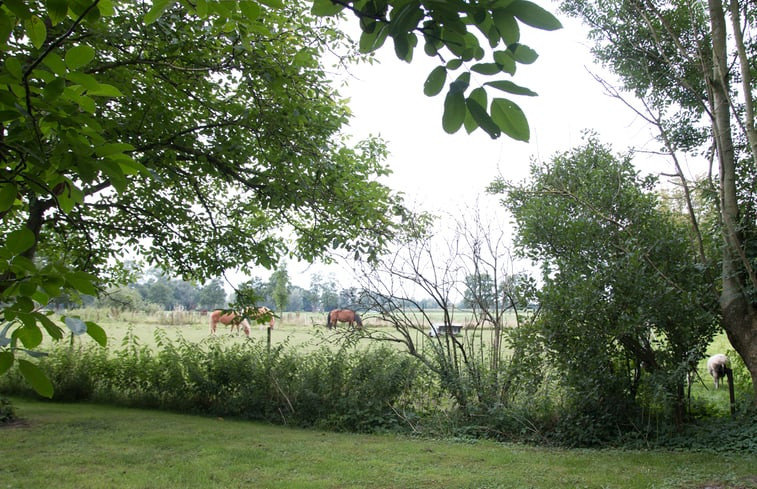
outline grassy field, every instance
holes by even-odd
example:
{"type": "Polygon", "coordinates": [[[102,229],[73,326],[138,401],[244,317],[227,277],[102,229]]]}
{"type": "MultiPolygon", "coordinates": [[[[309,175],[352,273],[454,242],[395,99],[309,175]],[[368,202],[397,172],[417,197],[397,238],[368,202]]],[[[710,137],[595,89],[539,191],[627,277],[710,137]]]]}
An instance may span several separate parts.
{"type": "Polygon", "coordinates": [[[463,443],[384,436],[351,435],[292,429],[255,423],[83,404],[57,404],[14,399],[24,422],[0,429],[0,488],[162,488],[373,488],[378,489],[401,488],[680,488],[757,489],[757,456],[670,452],[600,451],[543,449],[487,442],[463,443]]]}
{"type": "MultiPolygon", "coordinates": [[[[158,329],[170,339],[182,338],[190,342],[201,344],[209,338],[208,317],[196,312],[164,312],[152,314],[126,312],[114,317],[108,311],[101,309],[86,309],[78,311],[73,311],[71,315],[79,315],[82,319],[94,321],[104,327],[108,335],[109,346],[118,348],[128,331],[139,338],[141,344],[153,345],[155,333],[158,329]]],[[[340,326],[337,331],[325,329],[325,313],[286,312],[276,319],[276,324],[271,336],[272,345],[283,345],[307,349],[336,344],[336,337],[340,331],[344,331],[344,326],[340,326]]],[[[710,405],[710,409],[726,414],[729,408],[728,394],[727,389],[713,390],[711,377],[707,373],[706,358],[700,361],[698,372],[700,378],[692,385],[692,397],[710,405]]],[[[732,349],[724,333],[715,338],[708,350],[708,355],[716,353],[727,353],[732,349]]],[[[216,335],[222,337],[229,342],[245,342],[245,336],[240,333],[231,334],[228,328],[220,324],[216,335]]],[[[369,316],[365,319],[366,328],[378,328],[387,330],[391,327],[386,323],[369,316]]],[[[463,324],[468,324],[473,321],[469,311],[456,311],[454,321],[463,324]]],[[[427,336],[425,328],[416,333],[415,340],[417,347],[422,348],[425,341],[433,341],[427,336]]],[[[265,329],[253,325],[250,338],[257,339],[265,339],[267,334],[265,329]]],[[[433,322],[442,322],[441,311],[433,311],[429,313],[433,322]]],[[[479,330],[477,334],[490,335],[490,330],[479,330]]],[[[80,341],[93,342],[85,336],[80,341]]]]}
{"type": "MultiPolygon", "coordinates": [[[[208,316],[195,312],[167,312],[148,314],[137,312],[124,312],[115,317],[103,309],[84,309],[69,313],[78,316],[87,321],[94,321],[107,330],[109,345],[120,345],[129,330],[145,344],[152,344],[156,329],[161,329],[171,339],[181,338],[198,344],[210,336],[208,316]]],[[[335,331],[326,329],[326,313],[292,312],[284,312],[277,318],[271,336],[272,344],[307,345],[318,346],[333,343],[336,336],[346,328],[346,324],[340,323],[335,331]]],[[[219,324],[216,334],[232,341],[244,341],[245,337],[241,333],[231,334],[229,327],[219,324]]],[[[365,328],[389,329],[389,323],[368,316],[364,321],[365,328]]],[[[267,331],[263,328],[253,324],[250,337],[254,339],[266,339],[267,331]]],[[[471,314],[462,311],[456,314],[455,321],[464,324],[472,323],[471,314]]],[[[429,328],[425,327],[417,332],[415,340],[418,345],[429,339],[425,333],[429,328]]],[[[434,322],[442,322],[441,312],[436,311],[429,313],[434,322]]]]}

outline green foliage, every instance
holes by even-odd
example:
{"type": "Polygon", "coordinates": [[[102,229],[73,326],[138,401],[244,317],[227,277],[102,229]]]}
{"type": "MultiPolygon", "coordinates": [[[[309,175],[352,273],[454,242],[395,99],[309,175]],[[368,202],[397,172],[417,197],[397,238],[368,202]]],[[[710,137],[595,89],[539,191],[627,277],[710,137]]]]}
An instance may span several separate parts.
{"type": "Polygon", "coordinates": [[[12,422],[17,420],[16,410],[13,404],[9,399],[0,396],[0,425],[12,422]]]}
{"type": "MultiPolygon", "coordinates": [[[[38,362],[38,370],[44,371],[55,387],[54,401],[97,401],[144,408],[154,408],[209,415],[260,420],[299,426],[314,426],[339,431],[372,432],[401,428],[394,409],[411,400],[403,397],[417,377],[417,367],[412,360],[386,348],[357,351],[323,349],[307,353],[300,352],[284,344],[268,350],[264,342],[247,341],[242,344],[226,345],[221,339],[213,338],[200,345],[181,340],[171,342],[160,329],[155,331],[156,348],[149,348],[133,335],[127,335],[120,348],[110,352],[100,347],[78,347],[58,346],[38,362]]],[[[15,368],[0,384],[4,392],[27,393],[29,388],[15,368]]]]}
{"type": "MultiPolygon", "coordinates": [[[[338,249],[370,257],[386,245],[407,213],[400,198],[376,180],[389,171],[381,165],[387,151],[379,139],[348,146],[340,132],[350,113],[331,85],[319,57],[327,47],[351,60],[358,56],[332,22],[312,17],[301,4],[293,2],[204,2],[32,1],[0,4],[0,115],[4,167],[0,170],[0,301],[4,320],[0,344],[4,359],[38,347],[43,330],[55,339],[63,336],[38,308],[64,296],[76,301],[83,294],[94,296],[122,280],[121,254],[127,249],[173,273],[201,282],[230,268],[274,267],[285,254],[309,261],[338,249]]],[[[49,394],[48,385],[29,362],[18,364],[39,391],[49,394]]],[[[95,324],[81,331],[103,338],[95,324]]]]}
{"type": "Polygon", "coordinates": [[[492,76],[515,75],[517,64],[531,64],[539,57],[536,52],[520,42],[521,24],[548,31],[559,29],[563,26],[553,15],[529,0],[505,0],[492,2],[438,1],[412,1],[374,0],[346,1],[314,0],[312,13],[319,16],[333,16],[350,9],[358,18],[362,32],[359,43],[362,52],[369,53],[381,48],[388,38],[393,40],[396,57],[411,63],[415,49],[422,39],[424,54],[439,59],[440,65],[431,71],[424,84],[423,90],[428,97],[441,93],[448,77],[456,77],[449,85],[445,98],[442,126],[447,133],[455,133],[463,126],[468,133],[480,128],[493,138],[498,138],[503,133],[516,140],[528,141],[530,132],[527,120],[519,106],[509,99],[493,97],[489,103],[486,90],[491,87],[513,94],[531,96],[536,94],[507,80],[499,80],[471,86],[471,75],[492,76]]]}
{"type": "Polygon", "coordinates": [[[592,138],[582,147],[555,157],[549,164],[532,166],[532,181],[515,187],[497,183],[492,189],[507,192],[504,203],[515,217],[518,227],[517,244],[522,254],[543,263],[543,288],[538,296],[543,312],[538,321],[538,340],[566,383],[565,437],[584,443],[611,435],[619,427],[633,428],[625,422],[646,409],[683,421],[685,374],[694,369],[716,331],[716,296],[701,274],[715,274],[699,261],[683,221],[660,208],[652,191],[653,179],[638,177],[629,159],[617,157],[592,138]]]}

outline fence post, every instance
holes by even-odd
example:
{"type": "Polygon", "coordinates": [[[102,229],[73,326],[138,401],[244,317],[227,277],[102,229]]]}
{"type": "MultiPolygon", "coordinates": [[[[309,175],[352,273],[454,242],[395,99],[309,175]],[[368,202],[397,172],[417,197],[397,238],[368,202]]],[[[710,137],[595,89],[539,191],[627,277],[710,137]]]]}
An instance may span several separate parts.
{"type": "Polygon", "coordinates": [[[732,417],[735,413],[735,398],[733,378],[733,373],[731,368],[725,367],[725,373],[727,378],[729,390],[730,406],[730,411],[732,417]]]}

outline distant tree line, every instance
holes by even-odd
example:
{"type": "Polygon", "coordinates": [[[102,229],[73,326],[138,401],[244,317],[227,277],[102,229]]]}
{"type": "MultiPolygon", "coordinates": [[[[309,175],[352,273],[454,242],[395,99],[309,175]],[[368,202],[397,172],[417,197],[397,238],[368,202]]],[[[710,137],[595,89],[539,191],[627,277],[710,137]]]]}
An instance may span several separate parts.
{"type": "MultiPolygon", "coordinates": [[[[60,308],[70,308],[82,306],[102,307],[124,311],[167,310],[208,310],[227,307],[237,301],[237,292],[227,293],[220,278],[216,278],[202,284],[166,276],[154,268],[137,274],[128,285],[109,289],[98,297],[84,296],[80,303],[64,295],[50,305],[60,308]]],[[[311,278],[310,288],[306,288],[289,283],[285,268],[280,268],[272,273],[268,281],[256,276],[239,286],[237,290],[245,290],[252,291],[257,299],[256,304],[284,312],[295,311],[318,312],[341,307],[360,308],[359,294],[355,287],[341,288],[334,279],[315,274],[311,278]]]]}

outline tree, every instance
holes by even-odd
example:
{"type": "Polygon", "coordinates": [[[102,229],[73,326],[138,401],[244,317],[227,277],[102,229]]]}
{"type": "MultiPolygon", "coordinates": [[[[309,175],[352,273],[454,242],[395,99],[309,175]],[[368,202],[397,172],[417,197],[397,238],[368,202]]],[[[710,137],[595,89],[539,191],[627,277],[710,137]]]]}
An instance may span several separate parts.
{"type": "Polygon", "coordinates": [[[507,278],[514,275],[510,253],[504,245],[506,234],[504,229],[483,219],[478,209],[474,213],[462,216],[452,229],[437,230],[432,234],[425,231],[428,224],[419,221],[419,228],[411,230],[395,251],[384,256],[377,266],[363,263],[357,275],[361,290],[361,303],[392,327],[351,333],[367,339],[394,343],[426,366],[463,414],[469,416],[482,412],[502,414],[502,408],[510,402],[521,383],[517,381],[528,374],[520,360],[518,347],[512,344],[512,355],[505,355],[505,344],[523,323],[532,320],[520,314],[520,304],[527,303],[511,285],[520,281],[507,278]],[[450,326],[460,321],[455,304],[461,296],[476,297],[486,276],[494,278],[495,292],[488,295],[489,303],[480,300],[481,309],[472,324],[466,324],[463,335],[439,334],[429,338],[428,333],[434,325],[450,326]],[[507,324],[509,313],[515,313],[517,324],[507,324]],[[419,301],[418,295],[430,297],[419,301]],[[443,315],[439,321],[437,311],[443,315]]]}
{"type": "Polygon", "coordinates": [[[287,306],[285,310],[297,312],[306,310],[305,299],[307,293],[308,292],[301,287],[297,286],[292,286],[289,290],[289,298],[287,306]]]}
{"type": "Polygon", "coordinates": [[[99,298],[98,305],[109,308],[115,318],[123,311],[137,311],[143,308],[144,304],[140,293],[135,288],[129,287],[119,287],[110,289],[99,298]]]}
{"type": "Polygon", "coordinates": [[[716,330],[716,304],[709,287],[700,277],[707,272],[699,262],[697,249],[684,222],[661,206],[653,190],[656,178],[638,176],[629,157],[615,155],[591,136],[583,146],[553,157],[549,163],[532,165],[530,181],[517,185],[496,181],[491,190],[505,193],[504,204],[513,215],[517,226],[516,243],[520,254],[543,264],[543,286],[538,296],[543,311],[538,333],[553,364],[562,372],[568,387],[573,411],[588,422],[608,428],[623,426],[639,409],[673,414],[678,423],[684,422],[686,374],[696,368],[716,330]]]}
{"type": "MultiPolygon", "coordinates": [[[[718,287],[722,324],[732,345],[744,361],[750,372],[757,402],[757,276],[753,268],[757,254],[757,211],[754,173],[757,168],[757,128],[754,117],[756,83],[753,68],[757,53],[756,29],[757,5],[750,0],[731,0],[724,6],[721,0],[701,2],[644,0],[627,1],[562,0],[564,10],[585,20],[590,25],[596,57],[620,77],[622,89],[635,95],[643,107],[635,109],[659,129],[659,140],[683,182],[683,175],[678,162],[681,154],[703,154],[717,165],[718,182],[712,182],[719,221],[718,234],[722,243],[718,256],[708,255],[703,261],[721,263],[721,272],[718,287]]],[[[695,233],[703,233],[696,221],[692,212],[692,228],[695,233]]]]}
{"type": "MultiPolygon", "coordinates": [[[[315,20],[300,3],[268,1],[273,9],[254,2],[124,2],[109,0],[53,1],[4,2],[0,7],[0,43],[3,55],[0,92],[0,212],[4,224],[0,237],[0,292],[4,321],[0,331],[0,374],[10,368],[17,352],[34,349],[42,342],[41,328],[54,338],[62,337],[61,328],[35,307],[65,293],[94,294],[118,278],[112,267],[123,250],[136,251],[151,264],[198,282],[222,275],[225,270],[260,265],[271,268],[285,253],[309,261],[338,249],[372,257],[387,243],[407,213],[398,196],[376,180],[388,172],[382,163],[386,153],[382,141],[371,139],[349,146],[340,132],[350,113],[331,86],[320,56],[328,48],[347,62],[357,57],[330,19],[315,20]]],[[[93,323],[66,322],[105,344],[105,333],[93,323]]],[[[24,360],[24,373],[35,367],[24,360]]],[[[26,378],[41,378],[37,370],[26,378]]]]}
{"type": "Polygon", "coordinates": [[[269,281],[272,289],[272,298],[277,310],[280,312],[284,311],[289,301],[289,278],[286,264],[282,262],[276,271],[272,273],[269,281]]]}
{"type": "Polygon", "coordinates": [[[198,304],[199,298],[199,290],[193,283],[182,280],[172,280],[170,284],[173,289],[174,307],[179,306],[185,310],[194,310],[198,304]]]}
{"type": "Polygon", "coordinates": [[[172,310],[175,304],[174,290],[167,279],[163,277],[160,277],[142,285],[141,292],[145,301],[149,303],[160,305],[165,310],[172,310]]]}
{"type": "Polygon", "coordinates": [[[214,279],[202,287],[199,292],[198,306],[203,309],[210,310],[224,307],[226,303],[226,293],[219,279],[214,279]]]}

